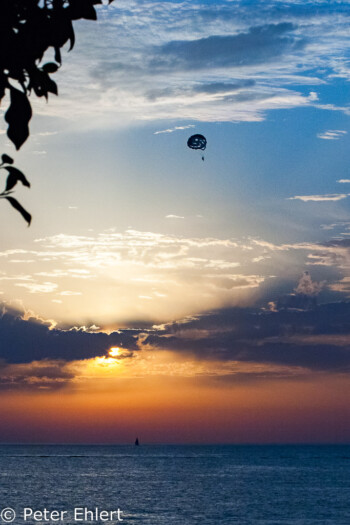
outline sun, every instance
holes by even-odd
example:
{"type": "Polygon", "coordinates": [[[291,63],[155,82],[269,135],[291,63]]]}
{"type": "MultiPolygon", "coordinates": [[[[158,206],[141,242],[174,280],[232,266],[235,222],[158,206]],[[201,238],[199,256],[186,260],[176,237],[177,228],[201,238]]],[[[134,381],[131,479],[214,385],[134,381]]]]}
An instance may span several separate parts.
{"type": "Polygon", "coordinates": [[[120,348],[118,347],[111,347],[108,353],[110,357],[116,358],[120,356],[122,352],[120,348]]]}
{"type": "Polygon", "coordinates": [[[121,361],[117,358],[120,358],[123,354],[123,349],[122,349],[118,347],[112,347],[108,350],[108,354],[104,356],[94,358],[93,361],[94,366],[96,366],[104,368],[114,369],[117,367],[119,368],[121,361]]]}
{"type": "Polygon", "coordinates": [[[122,348],[116,347],[112,347],[108,350],[107,354],[101,357],[97,357],[93,359],[94,364],[100,366],[104,367],[108,367],[112,369],[118,367],[119,369],[124,358],[129,356],[128,350],[122,348]]]}

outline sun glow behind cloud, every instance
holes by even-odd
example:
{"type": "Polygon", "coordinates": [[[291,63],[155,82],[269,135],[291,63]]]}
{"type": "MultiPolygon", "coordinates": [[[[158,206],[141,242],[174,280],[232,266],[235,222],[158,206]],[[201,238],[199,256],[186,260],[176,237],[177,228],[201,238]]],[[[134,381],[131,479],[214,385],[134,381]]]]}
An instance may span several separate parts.
{"type": "Polygon", "coordinates": [[[130,230],[124,232],[110,231],[87,236],[62,235],[36,240],[35,249],[7,250],[0,253],[3,271],[0,275],[0,280],[4,294],[3,300],[14,306],[24,305],[29,316],[34,310],[42,318],[54,319],[53,324],[83,326],[91,331],[110,330],[131,324],[138,327],[144,323],[159,323],[216,308],[229,306],[254,304],[255,300],[269,292],[268,284],[280,279],[297,280],[307,266],[322,266],[323,279],[333,279],[327,290],[335,290],[334,286],[340,279],[333,277],[332,268],[342,268],[346,277],[347,244],[330,245],[309,243],[275,244],[259,239],[250,238],[244,239],[204,237],[187,237],[130,230]],[[28,256],[35,262],[34,266],[27,266],[28,256]]]}
{"type": "Polygon", "coordinates": [[[122,351],[117,347],[112,347],[109,351],[109,356],[113,357],[114,358],[120,357],[121,354],[122,356],[122,351]]]}
{"type": "Polygon", "coordinates": [[[60,303],[45,300],[46,316],[50,310],[53,315],[66,321],[73,320],[82,321],[89,316],[100,324],[117,319],[124,322],[138,316],[145,319],[161,321],[168,317],[177,317],[227,302],[234,302],[238,294],[254,292],[265,279],[260,273],[260,268],[251,262],[253,246],[230,239],[210,238],[190,238],[130,230],[123,233],[111,231],[89,236],[62,235],[37,240],[35,250],[10,250],[0,254],[2,261],[9,269],[9,273],[0,276],[5,291],[25,300],[29,307],[39,311],[43,298],[49,295],[51,299],[60,298],[60,303]],[[14,255],[19,262],[23,257],[23,271],[29,270],[25,262],[29,254],[36,261],[34,273],[20,274],[21,262],[10,263],[14,255]],[[250,261],[249,268],[246,263],[243,272],[241,268],[241,260],[250,261]],[[20,293],[20,288],[28,291],[25,297],[20,293]],[[187,290],[187,299],[184,304],[183,295],[187,290]],[[47,278],[53,279],[49,284],[47,278]],[[77,311],[81,312],[77,318],[77,311]]]}
{"type": "Polygon", "coordinates": [[[120,377],[124,375],[129,368],[124,360],[134,357],[133,352],[117,347],[111,347],[108,351],[107,355],[77,362],[73,362],[67,367],[75,371],[75,376],[78,368],[79,372],[79,376],[83,377],[86,379],[91,375],[94,379],[107,376],[112,377],[116,376],[120,377]]]}

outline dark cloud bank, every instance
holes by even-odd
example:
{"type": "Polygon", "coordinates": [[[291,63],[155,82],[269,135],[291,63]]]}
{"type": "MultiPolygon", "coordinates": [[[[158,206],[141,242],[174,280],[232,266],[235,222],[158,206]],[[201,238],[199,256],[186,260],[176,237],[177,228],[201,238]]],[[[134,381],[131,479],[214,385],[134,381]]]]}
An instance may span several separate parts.
{"type": "Polygon", "coordinates": [[[132,351],[137,349],[134,333],[138,335],[139,331],[127,330],[120,332],[114,332],[110,334],[74,329],[69,330],[49,329],[48,325],[35,319],[23,320],[19,313],[9,312],[3,315],[0,320],[0,358],[10,363],[28,363],[45,359],[69,361],[87,359],[105,355],[110,347],[117,346],[124,346],[132,351]]]}
{"type": "Polygon", "coordinates": [[[278,311],[261,311],[254,309],[244,309],[232,308],[211,313],[184,324],[170,324],[163,333],[150,334],[143,342],[159,349],[165,348],[179,352],[188,352],[201,359],[248,362],[303,367],[316,371],[320,370],[338,372],[347,372],[350,368],[350,303],[346,302],[312,306],[309,298],[305,298],[303,306],[307,305],[308,310],[301,310],[303,299],[293,300],[294,296],[290,296],[292,306],[285,307],[278,311]]]}
{"type": "Polygon", "coordinates": [[[10,364],[31,363],[35,361],[59,361],[64,363],[106,355],[110,347],[119,346],[129,350],[131,356],[141,349],[157,351],[168,350],[184,355],[190,355],[200,360],[272,364],[305,368],[311,371],[348,372],[350,368],[350,302],[342,302],[317,305],[315,298],[300,294],[293,294],[278,303],[270,303],[269,309],[247,308],[228,308],[208,313],[194,318],[147,329],[122,330],[109,334],[97,333],[74,329],[67,331],[56,329],[49,329],[47,325],[32,319],[24,320],[14,312],[5,313],[0,320],[0,361],[10,364]]]}

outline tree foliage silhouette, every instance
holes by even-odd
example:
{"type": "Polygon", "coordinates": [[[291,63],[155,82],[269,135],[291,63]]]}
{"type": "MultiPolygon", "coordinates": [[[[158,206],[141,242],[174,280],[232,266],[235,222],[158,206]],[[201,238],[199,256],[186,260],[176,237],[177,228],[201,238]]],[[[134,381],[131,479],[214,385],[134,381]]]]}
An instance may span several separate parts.
{"type": "MultiPolygon", "coordinates": [[[[49,94],[58,95],[57,84],[51,77],[62,64],[61,48],[68,42],[70,51],[74,46],[75,36],[72,22],[79,19],[97,20],[95,5],[102,4],[102,0],[0,0],[0,102],[9,95],[9,105],[5,115],[5,120],[8,124],[7,135],[18,151],[29,136],[29,123],[32,116],[32,110],[29,98],[32,92],[38,97],[44,97],[48,99],[49,94]],[[54,61],[48,62],[44,61],[45,52],[52,47],[54,54],[54,61]]],[[[23,217],[29,225],[31,221],[31,216],[11,194],[18,181],[27,187],[31,187],[23,173],[13,166],[13,159],[4,153],[0,169],[6,169],[8,173],[5,189],[0,194],[0,198],[5,198],[23,217]]]]}

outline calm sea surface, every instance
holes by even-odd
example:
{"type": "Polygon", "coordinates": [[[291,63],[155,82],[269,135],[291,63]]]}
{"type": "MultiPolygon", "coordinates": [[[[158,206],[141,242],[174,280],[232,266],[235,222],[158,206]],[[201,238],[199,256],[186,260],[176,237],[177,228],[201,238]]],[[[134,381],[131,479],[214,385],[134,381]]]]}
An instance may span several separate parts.
{"type": "MultiPolygon", "coordinates": [[[[45,523],[74,524],[74,507],[112,511],[121,508],[124,525],[215,525],[219,524],[262,525],[296,524],[301,525],[331,524],[350,525],[350,446],[94,446],[38,446],[0,446],[0,510],[9,506],[17,512],[14,524],[24,524],[23,511],[25,507],[35,510],[63,510],[68,513],[58,523],[50,520],[45,523]]],[[[109,524],[118,522],[115,515],[109,524]]],[[[36,523],[30,517],[26,523],[36,523]]]]}

